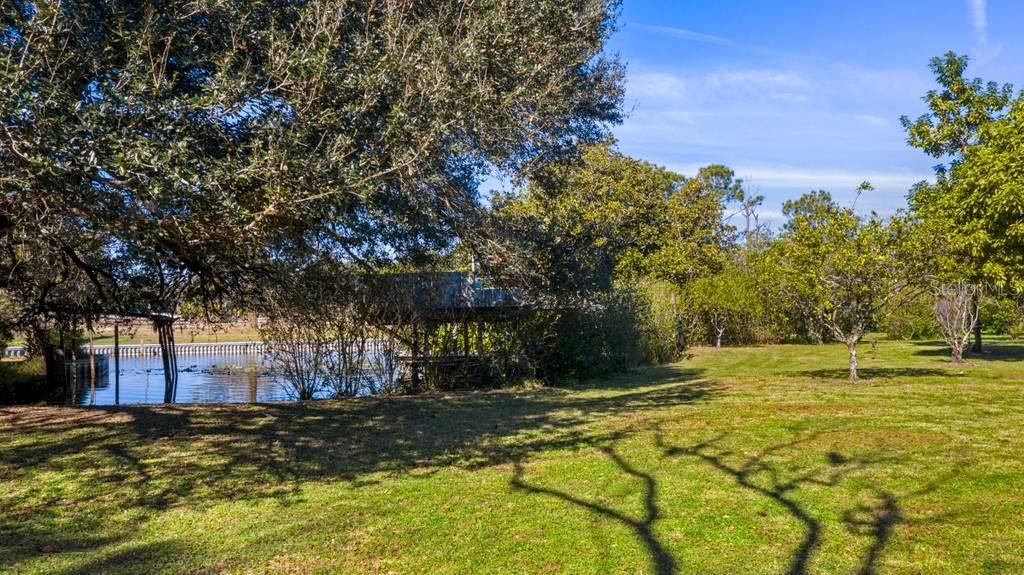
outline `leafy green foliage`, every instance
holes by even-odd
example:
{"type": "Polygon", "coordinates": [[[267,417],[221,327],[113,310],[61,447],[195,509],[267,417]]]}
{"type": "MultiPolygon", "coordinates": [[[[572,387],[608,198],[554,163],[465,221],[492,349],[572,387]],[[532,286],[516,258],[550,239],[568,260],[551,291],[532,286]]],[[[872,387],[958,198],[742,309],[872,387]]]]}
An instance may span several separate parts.
{"type": "Polygon", "coordinates": [[[986,83],[977,78],[968,79],[964,76],[969,60],[967,56],[959,56],[951,51],[940,57],[931,59],[930,67],[941,89],[928,91],[923,99],[930,110],[914,121],[905,116],[900,119],[908,135],[908,142],[911,146],[919,148],[935,158],[953,157],[955,162],[972,146],[984,138],[982,128],[1003,113],[1013,99],[1013,88],[1009,85],[1000,86],[993,82],[986,83]]]}
{"type": "Polygon", "coordinates": [[[889,337],[894,339],[915,340],[926,340],[938,337],[938,327],[935,320],[933,308],[934,304],[934,298],[932,292],[923,290],[898,301],[890,302],[882,312],[882,316],[878,326],[889,337]]]}
{"type": "Polygon", "coordinates": [[[951,167],[940,167],[938,181],[933,185],[921,183],[910,194],[911,212],[925,230],[926,240],[918,246],[926,253],[938,245],[943,249],[936,255],[935,272],[954,279],[960,277],[1004,287],[1021,281],[1024,264],[1024,230],[1020,224],[1024,208],[1024,190],[1019,183],[1023,165],[1020,159],[1024,106],[1014,94],[1011,86],[965,79],[968,58],[950,53],[932,60],[932,68],[941,89],[930,91],[925,99],[930,111],[915,122],[903,119],[909,143],[938,158],[952,157],[951,167]]]}
{"type": "Polygon", "coordinates": [[[449,249],[456,240],[486,236],[476,182],[493,171],[519,178],[569,154],[578,144],[602,140],[621,116],[622,66],[603,50],[619,9],[615,0],[517,2],[506,0],[377,3],[355,0],[153,1],[72,2],[16,0],[0,4],[0,165],[0,289],[14,293],[21,324],[79,323],[102,313],[150,318],[162,324],[170,323],[184,300],[219,309],[225,299],[238,306],[271,279],[267,271],[286,260],[294,271],[321,257],[356,263],[371,271],[398,262],[416,262],[449,249]]]}
{"type": "Polygon", "coordinates": [[[876,324],[880,312],[906,288],[907,278],[901,273],[899,253],[904,229],[900,220],[883,221],[875,215],[865,220],[848,208],[840,207],[820,193],[807,196],[799,201],[800,209],[791,211],[791,219],[777,246],[780,251],[779,265],[790,281],[791,288],[824,323],[832,337],[847,344],[850,351],[850,378],[856,380],[856,346],[865,333],[876,324]]]}
{"type": "Polygon", "coordinates": [[[576,163],[553,165],[532,182],[526,193],[496,198],[495,205],[500,224],[520,252],[513,258],[499,258],[496,272],[503,275],[516,270],[527,278],[522,284],[537,286],[548,293],[584,293],[590,290],[609,290],[615,280],[634,282],[647,276],[681,283],[717,267],[728,231],[722,222],[723,202],[732,185],[732,172],[720,165],[704,168],[691,180],[653,165],[624,156],[606,144],[588,147],[576,163]]]}
{"type": "Polygon", "coordinates": [[[979,263],[978,274],[993,284],[1004,287],[1024,287],[1024,153],[1024,102],[1019,102],[1007,116],[986,126],[984,140],[966,152],[962,162],[952,169],[949,180],[938,188],[939,193],[930,198],[917,198],[923,211],[947,219],[956,231],[954,249],[979,263]]]}
{"type": "Polygon", "coordinates": [[[985,327],[991,333],[1009,335],[1015,339],[1019,339],[1024,333],[1024,299],[1012,293],[993,294],[983,298],[981,308],[981,315],[986,318],[985,327]]]}
{"type": "Polygon", "coordinates": [[[639,282],[635,288],[639,298],[645,303],[640,309],[643,313],[637,320],[640,339],[640,359],[642,363],[653,365],[665,364],[678,360],[685,343],[682,308],[686,297],[676,284],[664,280],[648,279],[639,282]]]}
{"type": "Polygon", "coordinates": [[[527,288],[549,313],[542,313],[541,349],[536,355],[539,369],[549,379],[562,375],[577,378],[633,367],[640,362],[660,363],[675,359],[682,348],[683,300],[679,286],[719,268],[731,230],[723,220],[723,205],[739,189],[731,171],[722,166],[708,166],[691,179],[621,154],[606,143],[585,148],[578,161],[555,164],[540,172],[525,191],[494,198],[496,226],[506,237],[497,247],[513,246],[514,250],[487,254],[488,269],[507,282],[527,288]]]}
{"type": "Polygon", "coordinates": [[[647,302],[631,289],[616,289],[591,295],[587,302],[553,312],[541,314],[535,318],[538,345],[530,354],[538,377],[550,383],[566,383],[577,382],[605,374],[621,372],[638,366],[643,357],[641,343],[642,334],[641,321],[648,314],[647,302]]]}
{"type": "Polygon", "coordinates": [[[759,324],[762,311],[762,299],[757,287],[758,277],[737,260],[729,263],[719,273],[696,279],[685,287],[685,300],[691,323],[691,342],[699,335],[705,341],[721,347],[723,341],[748,342],[754,339],[754,332],[759,324]]]}

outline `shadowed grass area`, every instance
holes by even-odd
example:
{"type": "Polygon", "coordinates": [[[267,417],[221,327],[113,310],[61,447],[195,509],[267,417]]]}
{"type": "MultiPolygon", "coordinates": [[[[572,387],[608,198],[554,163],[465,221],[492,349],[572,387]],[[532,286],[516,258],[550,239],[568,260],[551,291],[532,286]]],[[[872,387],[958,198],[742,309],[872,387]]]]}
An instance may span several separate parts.
{"type": "Polygon", "coordinates": [[[1022,351],[1008,345],[970,366],[953,366],[920,344],[884,342],[862,351],[865,382],[845,383],[845,347],[793,346],[700,350],[676,366],[652,368],[574,389],[544,389],[299,404],[134,407],[104,409],[0,408],[0,570],[22,573],[712,573],[1024,573],[1024,373],[1019,370],[1022,351]]]}
{"type": "Polygon", "coordinates": [[[8,360],[0,360],[0,381],[7,384],[16,385],[34,382],[45,377],[45,369],[41,359],[36,358],[31,360],[12,359],[8,360]]]}
{"type": "Polygon", "coordinates": [[[45,385],[45,370],[44,363],[41,358],[26,360],[19,358],[0,358],[0,405],[6,405],[30,401],[44,395],[45,385]]]}

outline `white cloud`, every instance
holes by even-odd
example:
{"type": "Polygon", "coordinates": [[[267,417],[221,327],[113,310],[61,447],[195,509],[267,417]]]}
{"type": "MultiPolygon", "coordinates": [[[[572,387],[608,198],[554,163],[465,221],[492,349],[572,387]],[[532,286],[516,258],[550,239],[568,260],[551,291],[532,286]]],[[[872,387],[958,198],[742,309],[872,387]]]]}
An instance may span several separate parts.
{"type": "Polygon", "coordinates": [[[682,77],[668,73],[653,72],[632,74],[628,78],[628,85],[627,89],[631,96],[643,99],[648,98],[670,100],[681,99],[686,93],[686,82],[682,77]]]}
{"type": "Polygon", "coordinates": [[[639,24],[633,24],[637,29],[685,40],[710,44],[721,45],[732,45],[733,41],[727,38],[692,31],[680,28],[662,26],[639,24]]]}
{"type": "Polygon", "coordinates": [[[868,114],[858,114],[853,117],[859,121],[866,124],[878,127],[888,127],[890,121],[880,116],[868,114]]]}
{"type": "MultiPolygon", "coordinates": [[[[732,166],[736,175],[753,185],[776,189],[790,189],[797,192],[808,191],[814,189],[823,189],[836,193],[852,191],[862,182],[868,181],[880,190],[895,190],[906,191],[919,181],[931,179],[931,174],[906,171],[855,171],[840,169],[818,168],[807,168],[785,165],[739,165],[732,166]]],[[[694,174],[701,166],[693,165],[676,166],[669,167],[682,174],[694,174]]]]}
{"type": "Polygon", "coordinates": [[[713,64],[689,62],[684,66],[630,68],[627,101],[631,115],[615,132],[625,153],[667,166],[680,173],[692,175],[703,165],[722,162],[766,197],[763,219],[776,219],[778,214],[768,213],[786,201],[813,189],[826,189],[844,205],[852,204],[858,184],[869,180],[878,190],[863,196],[857,204],[859,210],[891,213],[904,206],[907,192],[916,182],[933,179],[932,160],[907,146],[897,119],[903,113],[913,114],[920,106],[920,97],[933,82],[925,70],[865,67],[835,61],[767,60],[713,64]]]}
{"type": "Polygon", "coordinates": [[[747,87],[759,88],[770,87],[803,88],[808,86],[808,81],[796,72],[767,69],[748,69],[730,71],[714,72],[705,76],[705,84],[712,89],[726,88],[747,87]]]}
{"type": "Polygon", "coordinates": [[[741,167],[736,170],[738,174],[748,174],[751,180],[767,185],[791,187],[821,188],[839,191],[855,189],[861,182],[868,181],[878,188],[909,190],[918,181],[929,179],[930,174],[880,171],[872,172],[859,172],[844,170],[813,168],[815,169],[796,168],[784,166],[776,167],[755,167],[745,168],[741,167]]]}
{"type": "Polygon", "coordinates": [[[651,71],[632,72],[628,77],[627,96],[646,108],[699,110],[720,109],[734,104],[752,111],[756,102],[779,105],[805,104],[811,101],[813,83],[795,71],[764,68],[747,69],[726,69],[694,74],[683,72],[651,71]]]}
{"type": "Polygon", "coordinates": [[[983,46],[988,44],[987,0],[968,0],[970,7],[972,18],[973,27],[977,41],[983,46]]]}

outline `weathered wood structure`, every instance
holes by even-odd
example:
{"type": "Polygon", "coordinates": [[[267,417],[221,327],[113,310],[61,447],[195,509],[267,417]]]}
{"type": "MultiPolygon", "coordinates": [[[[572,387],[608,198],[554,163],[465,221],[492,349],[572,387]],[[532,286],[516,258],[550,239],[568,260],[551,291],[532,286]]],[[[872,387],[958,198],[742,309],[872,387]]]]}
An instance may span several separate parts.
{"type": "Polygon", "coordinates": [[[424,388],[445,389],[493,384],[527,369],[523,361],[523,342],[518,340],[517,324],[533,312],[526,295],[518,291],[487,286],[485,279],[468,272],[419,272],[384,275],[373,278],[366,305],[371,323],[399,340],[408,352],[399,357],[405,382],[413,390],[424,388]]]}

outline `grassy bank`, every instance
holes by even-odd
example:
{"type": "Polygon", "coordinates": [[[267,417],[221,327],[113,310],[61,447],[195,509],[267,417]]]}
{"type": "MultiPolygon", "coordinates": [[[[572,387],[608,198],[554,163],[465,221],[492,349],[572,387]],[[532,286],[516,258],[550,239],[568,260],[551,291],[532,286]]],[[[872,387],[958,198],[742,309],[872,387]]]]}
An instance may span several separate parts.
{"type": "Polygon", "coordinates": [[[10,359],[0,359],[0,382],[12,385],[19,385],[29,383],[34,383],[45,377],[45,367],[41,358],[37,358],[30,360],[23,360],[19,358],[14,358],[10,359]]]}
{"type": "MultiPolygon", "coordinates": [[[[245,325],[237,324],[220,324],[197,331],[191,331],[187,325],[181,323],[175,331],[175,337],[176,343],[254,342],[261,339],[258,330],[245,325]]],[[[130,328],[123,328],[120,335],[120,342],[125,345],[148,344],[158,344],[158,336],[151,326],[147,324],[140,324],[130,328]]],[[[94,345],[111,345],[115,342],[113,328],[102,328],[95,333],[83,335],[83,345],[87,345],[89,335],[92,335],[94,345]]],[[[14,340],[10,342],[10,346],[22,346],[27,342],[22,334],[16,334],[14,340]]]]}
{"type": "Polygon", "coordinates": [[[935,345],[883,343],[862,351],[866,382],[847,384],[842,347],[787,346],[697,351],[680,365],[651,369],[572,390],[505,391],[453,396],[224,407],[183,406],[109,409],[9,408],[0,410],[0,569],[23,573],[724,573],[1022,573],[1024,565],[1024,347],[1005,344],[966,367],[952,367],[935,345]]]}
{"type": "Polygon", "coordinates": [[[35,358],[27,361],[21,358],[0,358],[0,406],[26,401],[26,396],[32,396],[42,389],[45,384],[45,366],[41,358],[35,358]]]}

